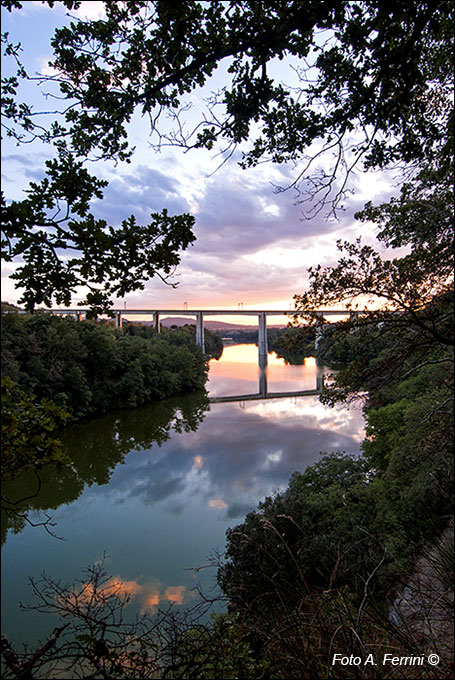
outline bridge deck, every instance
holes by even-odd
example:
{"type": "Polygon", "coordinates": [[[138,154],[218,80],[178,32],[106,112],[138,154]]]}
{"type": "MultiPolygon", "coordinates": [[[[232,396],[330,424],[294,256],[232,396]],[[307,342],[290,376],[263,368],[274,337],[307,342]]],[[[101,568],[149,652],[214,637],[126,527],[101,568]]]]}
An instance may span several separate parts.
{"type": "MultiPolygon", "coordinates": [[[[237,316],[242,315],[257,315],[264,314],[274,316],[282,315],[291,316],[301,314],[293,310],[231,310],[209,309],[171,309],[150,308],[146,309],[114,309],[110,310],[112,313],[125,315],[132,314],[142,315],[158,313],[160,315],[167,314],[176,315],[174,314],[193,316],[201,313],[208,316],[212,315],[216,316],[221,315],[237,316]]],[[[358,313],[359,310],[352,312],[348,310],[328,310],[320,309],[309,312],[305,312],[305,314],[344,315],[348,315],[352,313],[358,313]]],[[[53,313],[64,314],[70,314],[85,313],[90,310],[82,308],[62,309],[61,308],[45,310],[53,313]]]]}
{"type": "Polygon", "coordinates": [[[284,398],[306,396],[318,396],[321,394],[321,390],[317,389],[309,390],[286,392],[267,392],[267,394],[262,394],[260,393],[219,397],[209,397],[209,403],[216,403],[239,402],[246,401],[259,400],[263,399],[265,400],[279,398],[284,398]]]}

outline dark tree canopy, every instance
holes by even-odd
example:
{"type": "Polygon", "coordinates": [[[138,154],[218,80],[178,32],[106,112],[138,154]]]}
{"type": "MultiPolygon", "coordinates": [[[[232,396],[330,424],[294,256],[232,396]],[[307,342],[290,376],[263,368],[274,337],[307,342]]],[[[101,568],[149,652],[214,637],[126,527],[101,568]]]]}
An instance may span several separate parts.
{"type": "Polygon", "coordinates": [[[42,303],[51,306],[52,300],[69,307],[74,291],[81,286],[89,287],[83,304],[89,305],[95,314],[111,306],[110,295],[122,297],[128,292],[143,288],[146,281],[156,275],[165,281],[180,261],[179,250],[185,249],[195,238],[192,229],[195,218],[188,214],[170,216],[165,208],[160,213],[151,213],[152,222],[140,226],[133,215],[123,221],[119,228],[109,226],[105,220],[96,218],[89,211],[89,201],[95,196],[102,199],[102,189],[107,183],[92,176],[70,155],[47,162],[47,176],[39,183],[31,183],[27,199],[6,204],[2,194],[2,257],[10,262],[20,255],[24,263],[10,276],[26,288],[21,300],[29,310],[42,303]],[[68,257],[62,257],[62,252],[68,251],[68,257]]]}
{"type": "MultiPolygon", "coordinates": [[[[23,143],[38,138],[57,146],[59,161],[50,171],[58,174],[38,187],[31,187],[30,198],[6,210],[6,253],[11,258],[26,252],[28,259],[16,278],[27,288],[26,303],[48,302],[53,291],[66,303],[69,290],[82,275],[96,284],[90,304],[104,305],[112,292],[120,295],[142,285],[146,278],[161,271],[165,276],[178,260],[177,252],[191,242],[191,217],[174,218],[154,216],[151,226],[138,228],[132,217],[117,231],[95,221],[85,208],[81,216],[78,202],[68,204],[68,241],[58,218],[47,224],[61,187],[56,188],[71,162],[75,183],[85,182],[79,163],[91,159],[128,160],[133,152],[128,139],[128,125],[136,111],[150,119],[150,144],[221,150],[224,161],[238,149],[244,168],[266,161],[296,163],[294,185],[312,215],[327,204],[335,211],[347,191],[351,170],[404,166],[409,171],[419,172],[423,161],[432,164],[445,146],[453,112],[452,33],[453,1],[418,0],[392,3],[358,1],[242,0],[178,3],[166,0],[128,0],[122,3],[105,2],[105,18],[97,20],[74,19],[57,30],[52,41],[54,76],[28,76],[20,62],[20,48],[5,35],[6,52],[18,62],[17,74],[2,80],[6,133],[23,143]],[[17,97],[18,85],[25,77],[49,88],[53,108],[50,122],[17,97]],[[135,277],[105,286],[110,276],[116,281],[116,240],[120,239],[135,277]],[[55,260],[55,248],[71,247],[83,253],[70,272],[55,260]],[[86,236],[96,252],[94,268],[87,272],[86,236]],[[136,249],[143,237],[153,244],[151,256],[137,255],[136,249]],[[30,273],[32,267],[50,281],[49,290],[30,273]],[[190,111],[189,95],[198,96],[201,109],[190,111]],[[99,262],[105,249],[108,254],[102,266],[107,276],[101,276],[99,262]],[[81,218],[73,222],[71,210],[81,218]],[[42,270],[41,252],[46,264],[42,270]]],[[[21,2],[2,1],[8,11],[21,10],[21,2]]],[[[87,199],[101,191],[101,183],[95,181],[87,199]]],[[[71,12],[81,4],[67,0],[63,4],[71,12]]]]}
{"type": "MultiPolygon", "coordinates": [[[[136,110],[150,116],[151,132],[174,144],[211,148],[218,139],[230,146],[249,140],[253,144],[244,154],[244,165],[252,165],[269,157],[276,162],[303,159],[314,140],[335,153],[334,171],[363,159],[366,167],[383,167],[392,162],[410,162],[427,157],[441,141],[450,110],[453,2],[448,1],[364,2],[283,0],[175,3],[171,1],[130,0],[122,3],[105,2],[105,20],[75,21],[57,30],[53,41],[55,75],[46,78],[58,83],[60,94],[69,103],[49,132],[54,139],[70,139],[72,150],[84,156],[92,152],[103,157],[126,157],[129,153],[126,125],[136,110]],[[185,128],[186,95],[209,83],[217,68],[227,65],[226,85],[212,95],[193,130],[185,128]],[[281,82],[276,70],[277,62],[290,57],[299,85],[295,88],[281,82]],[[162,119],[165,113],[175,116],[176,126],[169,134],[162,119]],[[358,135],[354,147],[345,144],[353,130],[358,135]]],[[[14,118],[21,123],[21,111],[16,109],[14,118]]],[[[64,2],[70,10],[81,3],[64,2]]],[[[33,133],[33,123],[28,115],[29,133],[33,133]]],[[[17,127],[9,130],[18,135],[17,127]]]]}

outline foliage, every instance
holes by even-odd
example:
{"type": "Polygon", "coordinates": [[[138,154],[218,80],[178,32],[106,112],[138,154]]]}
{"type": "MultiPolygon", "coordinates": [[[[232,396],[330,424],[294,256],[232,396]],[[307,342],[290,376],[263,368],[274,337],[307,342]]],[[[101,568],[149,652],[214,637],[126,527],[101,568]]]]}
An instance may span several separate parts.
{"type": "Polygon", "coordinates": [[[3,678],[21,677],[48,678],[55,672],[71,677],[140,678],[177,678],[200,679],[241,677],[246,678],[262,678],[266,664],[255,662],[241,627],[232,618],[218,616],[213,627],[203,623],[202,618],[206,610],[180,613],[170,607],[153,615],[148,611],[129,623],[126,613],[129,597],[120,584],[106,573],[103,560],[86,569],[83,579],[73,584],[65,584],[43,575],[40,581],[30,580],[36,603],[23,609],[57,615],[60,623],[46,642],[31,652],[15,650],[4,636],[2,640],[3,678]]]}
{"type": "Polygon", "coordinates": [[[21,473],[27,468],[36,469],[50,462],[61,462],[67,459],[63,456],[61,441],[55,437],[55,431],[66,423],[69,417],[68,413],[48,399],[42,399],[39,403],[34,396],[23,392],[9,377],[5,376],[1,380],[2,392],[2,423],[1,427],[2,449],[2,480],[9,479],[21,473]]]}
{"type": "MultiPolygon", "coordinates": [[[[54,146],[44,180],[30,185],[27,199],[4,205],[5,229],[2,244],[6,260],[24,259],[14,278],[27,289],[22,299],[28,308],[54,300],[67,304],[76,286],[82,282],[90,287],[85,302],[96,312],[109,307],[110,297],[141,288],[150,276],[168,277],[179,260],[179,252],[194,241],[192,216],[154,213],[150,225],[139,226],[132,215],[118,229],[89,213],[90,200],[101,195],[105,183],[82,167],[88,159],[128,160],[133,152],[128,143],[128,126],[136,111],[148,117],[157,148],[165,144],[212,149],[219,140],[226,160],[242,144],[244,168],[269,159],[277,163],[296,161],[298,168],[294,185],[302,200],[310,200],[308,213],[314,214],[330,201],[334,211],[346,193],[348,177],[354,167],[381,168],[401,163],[408,166],[436,159],[451,121],[452,70],[451,65],[453,4],[450,0],[399,2],[386,10],[381,2],[346,2],[304,3],[297,0],[257,2],[234,0],[222,3],[187,3],[177,10],[174,1],[135,0],[124,4],[104,2],[104,19],[82,20],[73,17],[69,25],[57,29],[52,42],[54,75],[29,76],[20,60],[21,47],[4,34],[5,53],[16,65],[2,80],[4,130],[20,144],[39,139],[54,146]],[[226,67],[226,85],[208,97],[208,111],[197,111],[193,129],[188,127],[186,98],[210,82],[217,70],[226,67]],[[55,106],[50,126],[43,119],[43,112],[19,100],[19,84],[30,81],[50,86],[49,98],[55,106]],[[288,64],[292,77],[287,85],[275,71],[277,61],[288,64]],[[75,253],[67,262],[61,252],[70,247],[75,253]],[[176,124],[168,133],[168,120],[176,124]]],[[[20,10],[23,3],[6,0],[1,4],[10,12],[20,10]]],[[[62,4],[70,10],[79,7],[79,3],[68,0],[62,4]]],[[[355,253],[371,260],[372,253],[355,253]]]]}
{"type": "Polygon", "coordinates": [[[40,183],[31,183],[27,199],[7,203],[2,195],[2,258],[11,263],[20,255],[24,261],[11,276],[26,290],[20,300],[28,311],[43,303],[50,308],[54,299],[59,304],[69,306],[73,294],[79,286],[87,286],[89,291],[80,304],[90,306],[93,316],[112,305],[111,295],[122,297],[127,293],[144,287],[144,282],[156,275],[165,281],[180,262],[179,251],[185,249],[196,239],[191,231],[195,220],[191,215],[169,216],[167,210],[151,214],[152,221],[147,225],[138,225],[134,216],[124,219],[120,227],[109,226],[105,220],[97,219],[89,211],[90,201],[95,197],[102,198],[102,189],[107,183],[89,174],[81,162],[76,162],[72,155],[61,152],[58,160],[46,161],[47,175],[40,183]],[[75,254],[69,258],[62,257],[62,252],[69,249],[75,254]]]}
{"type": "Polygon", "coordinates": [[[374,221],[378,227],[377,240],[391,252],[390,259],[358,240],[354,243],[338,243],[339,250],[345,254],[334,267],[310,267],[310,285],[308,291],[295,297],[297,311],[302,314],[319,306],[341,304],[355,312],[349,322],[338,323],[334,331],[329,330],[329,342],[335,337],[335,343],[344,342],[350,364],[337,376],[335,386],[329,394],[329,402],[343,399],[363,388],[378,392],[379,388],[408,374],[428,362],[440,362],[453,367],[453,282],[454,260],[453,223],[453,129],[449,128],[433,160],[423,162],[413,183],[401,186],[401,197],[375,207],[369,203],[357,218],[374,221]]]}
{"type": "Polygon", "coordinates": [[[404,365],[408,372],[396,371],[394,379],[378,374],[387,361],[394,360],[393,348],[389,347],[377,325],[370,323],[346,333],[339,326],[323,339],[328,349],[334,336],[337,356],[351,363],[336,376],[339,400],[343,385],[351,394],[366,388],[369,394],[365,404],[366,434],[359,459],[332,453],[301,473],[294,473],[285,491],[267,499],[238,526],[227,531],[226,561],[219,566],[218,582],[229,600],[230,610],[240,616],[261,657],[277,664],[277,677],[304,677],[299,662],[304,659],[313,664],[313,674],[329,673],[328,649],[335,651],[339,642],[341,654],[353,653],[365,658],[368,649],[397,644],[408,644],[415,654],[440,647],[446,663],[453,657],[445,644],[446,631],[451,619],[445,610],[443,623],[434,619],[442,595],[450,600],[451,585],[445,594],[437,588],[427,592],[424,613],[420,591],[407,585],[423,556],[431,554],[436,538],[443,535],[453,516],[453,375],[447,371],[448,356],[434,341],[418,366],[410,355],[404,365]],[[408,608],[423,612],[411,626],[413,634],[405,640],[409,632],[402,620],[397,631],[391,630],[390,610],[396,593],[407,593],[408,608]],[[436,635],[416,634],[416,630],[440,631],[436,635]]]}
{"type": "MultiPolygon", "coordinates": [[[[72,584],[56,581],[43,573],[41,580],[30,580],[35,602],[21,608],[27,611],[56,615],[58,624],[50,635],[34,649],[15,650],[6,637],[2,637],[2,678],[48,678],[56,671],[69,677],[174,678],[202,679],[260,678],[377,678],[377,667],[386,652],[399,657],[420,656],[419,635],[400,631],[376,613],[357,606],[347,588],[307,594],[306,610],[285,608],[278,602],[272,603],[268,617],[251,617],[247,624],[238,615],[230,613],[212,615],[211,622],[204,621],[207,606],[180,613],[171,606],[152,615],[147,611],[132,621],[128,616],[129,596],[116,578],[110,578],[104,568],[105,558],[85,570],[83,578],[72,584]],[[344,656],[357,655],[363,662],[357,666],[333,664],[334,653],[344,656]]],[[[432,678],[449,677],[450,663],[434,637],[430,637],[428,650],[441,656],[438,667],[412,667],[413,678],[432,678]]],[[[389,678],[409,678],[408,669],[385,664],[380,677],[389,678]]],[[[433,553],[428,556],[437,567],[444,564],[440,554],[433,553]]],[[[434,593],[427,604],[436,605],[434,593]]]]}
{"type": "MultiPolygon", "coordinates": [[[[257,344],[258,340],[258,328],[253,328],[252,330],[242,329],[230,329],[227,331],[228,339],[237,344],[242,344],[244,343],[249,344],[253,343],[257,344]]],[[[271,329],[267,329],[268,337],[271,329]]]]}
{"type": "MultiPolygon", "coordinates": [[[[386,12],[380,2],[347,4],[336,0],[320,5],[306,5],[296,1],[240,2],[189,4],[176,10],[174,3],[137,0],[126,5],[105,2],[105,18],[91,21],[72,20],[71,25],[57,29],[53,41],[55,77],[62,97],[71,104],[51,128],[51,138],[62,140],[70,136],[73,149],[84,158],[93,150],[102,157],[128,157],[127,125],[136,109],[150,117],[152,129],[174,144],[211,148],[219,138],[232,145],[251,138],[254,146],[244,156],[244,165],[251,165],[269,156],[277,163],[302,157],[314,140],[321,140],[324,148],[338,155],[333,164],[347,167],[363,158],[365,166],[381,167],[398,159],[407,162],[430,156],[450,115],[450,58],[452,5],[451,1],[399,3],[386,12]],[[226,63],[230,81],[209,103],[209,111],[200,115],[193,131],[187,134],[178,113],[185,110],[185,96],[207,83],[222,63],[226,63]],[[297,87],[287,86],[273,73],[273,60],[294,57],[299,78],[297,87]],[[176,119],[176,130],[166,137],[159,124],[160,116],[169,111],[176,119]],[[361,135],[354,149],[349,150],[346,141],[354,128],[361,135]],[[258,125],[261,133],[254,139],[251,126],[258,125]]],[[[10,94],[11,122],[8,133],[20,138],[21,117],[25,118],[27,137],[41,133],[33,124],[33,110],[22,116],[10,94]]],[[[328,177],[320,176],[320,188],[328,186],[328,177]]],[[[9,88],[15,92],[16,83],[8,81],[9,88]]]]}
{"type": "Polygon", "coordinates": [[[367,421],[366,436],[363,446],[365,457],[378,475],[374,487],[377,511],[377,526],[397,544],[401,541],[405,546],[404,551],[408,550],[411,545],[420,546],[423,539],[427,540],[440,533],[449,516],[453,515],[453,380],[443,363],[425,366],[376,399],[372,399],[366,410],[367,421]]]}
{"type": "Polygon", "coordinates": [[[280,592],[280,601],[299,608],[313,588],[329,588],[349,584],[352,588],[367,568],[362,569],[368,550],[371,509],[368,485],[367,466],[348,456],[340,454],[332,454],[323,458],[320,463],[309,467],[302,473],[294,473],[285,492],[269,498],[259,504],[258,510],[249,514],[242,525],[227,531],[227,562],[219,571],[219,582],[234,609],[265,612],[276,596],[276,587],[280,592]]]}
{"type": "MultiPolygon", "coordinates": [[[[168,329],[161,327],[160,331],[161,335],[170,345],[181,346],[194,347],[196,335],[196,326],[192,324],[186,324],[183,326],[172,326],[168,329]]],[[[204,336],[205,354],[209,357],[217,359],[221,357],[223,350],[223,343],[221,335],[218,331],[210,331],[204,327],[204,336]]],[[[135,335],[147,338],[155,337],[156,332],[153,327],[135,323],[130,323],[125,325],[125,332],[130,335],[135,335]]]]}
{"type": "Polygon", "coordinates": [[[270,329],[268,337],[268,345],[269,351],[274,351],[278,357],[284,358],[286,363],[295,364],[301,364],[306,356],[315,356],[315,332],[313,327],[303,327],[295,328],[289,327],[289,328],[277,331],[270,329]]]}
{"type": "Polygon", "coordinates": [[[69,409],[76,418],[117,408],[128,408],[183,392],[202,390],[206,381],[207,365],[199,349],[194,345],[177,346],[158,336],[149,339],[130,335],[90,321],[80,323],[45,313],[30,315],[4,314],[2,325],[2,371],[23,388],[36,394],[38,398],[52,399],[57,405],[69,409]]]}
{"type": "MultiPolygon", "coordinates": [[[[88,200],[102,190],[102,182],[92,182],[79,164],[79,157],[128,159],[127,125],[137,109],[149,117],[158,142],[210,149],[220,140],[227,156],[241,143],[244,168],[266,160],[298,162],[295,188],[310,195],[312,214],[330,200],[335,210],[346,191],[349,172],[363,162],[363,169],[406,166],[400,196],[379,206],[367,205],[357,218],[377,225],[380,248],[393,250],[390,258],[362,241],[338,243],[341,259],[335,267],[310,269],[310,290],[296,297],[296,313],[342,302],[354,311],[369,307],[320,339],[346,365],[324,397],[330,404],[366,390],[367,437],[359,460],[335,453],[292,477],[287,491],[267,499],[236,528],[228,531],[227,561],[220,567],[219,582],[229,599],[239,645],[227,644],[243,662],[253,649],[256,658],[272,664],[275,677],[334,676],[327,650],[352,651],[386,649],[400,641],[401,649],[421,650],[420,642],[395,635],[387,614],[395,591],[405,582],[428,541],[441,534],[453,513],[451,447],[453,385],[447,368],[453,366],[453,217],[452,2],[347,3],[336,0],[326,3],[279,2],[173,3],[137,1],[105,4],[105,20],[73,22],[57,31],[53,41],[55,78],[67,106],[43,136],[59,146],[58,160],[48,166],[48,179],[31,188],[30,197],[8,212],[12,240],[15,226],[32,226],[48,219],[47,209],[60,197],[80,219],[82,236],[87,236],[88,200]],[[231,82],[210,98],[209,107],[187,134],[185,97],[204,84],[223,62],[231,82]],[[291,57],[299,83],[288,87],[272,75],[273,60],[291,57]],[[176,128],[166,135],[159,118],[168,113],[176,128]],[[82,197],[72,200],[70,178],[74,176],[82,197]],[[310,171],[325,153],[321,167],[310,171]]],[[[34,333],[11,333],[6,345],[11,377],[28,389],[56,391],[56,404],[72,403],[79,414],[111,404],[133,405],[143,393],[163,395],[183,387],[169,364],[169,344],[65,321],[66,350],[49,358],[43,336],[52,335],[52,347],[62,349],[59,332],[39,315],[29,322],[34,333]],[[161,383],[156,377],[155,367],[165,368],[161,383]],[[90,367],[85,375],[79,368],[84,362],[90,367]]],[[[127,674],[133,664],[143,664],[142,635],[135,636],[136,650],[117,637],[106,639],[96,611],[93,620],[79,609],[73,611],[82,625],[79,651],[95,672],[127,674]]],[[[156,630],[162,644],[146,649],[166,653],[166,673],[178,677],[183,651],[201,677],[215,675],[217,668],[204,666],[210,644],[213,660],[224,658],[208,632],[185,628],[180,646],[165,635],[179,629],[174,621],[156,630]]],[[[8,134],[24,142],[43,135],[33,110],[16,102],[17,79],[28,77],[18,61],[19,77],[4,80],[8,134]]],[[[30,249],[28,305],[46,292],[39,280],[41,254],[48,246],[42,234],[35,250],[33,237],[24,236],[23,249],[30,249]]],[[[73,653],[72,640],[56,646],[66,627],[35,658],[36,665],[49,660],[54,650],[73,653]]],[[[56,607],[55,586],[48,581],[36,592],[45,608],[56,607]]],[[[7,645],[5,658],[12,673],[29,668],[7,645]]],[[[190,243],[187,215],[173,244],[181,248],[190,243]]],[[[377,676],[377,669],[347,669],[335,677],[377,676]]],[[[172,365],[188,366],[189,347],[183,346],[172,357],[172,365]]],[[[195,388],[202,374],[189,369],[183,381],[195,388]]],[[[93,224],[99,240],[94,254],[105,235],[116,236],[103,225],[93,224]]],[[[221,672],[253,672],[228,660],[221,672]]],[[[69,276],[65,274],[62,287],[55,276],[52,289],[64,296],[69,276]]],[[[66,614],[75,594],[60,588],[66,614]]],[[[6,38],[7,51],[19,61],[19,49],[6,38]]],[[[104,585],[102,573],[94,573],[95,582],[104,585]]],[[[108,603],[108,617],[119,610],[108,603]]],[[[21,3],[5,2],[9,11],[21,3]]]]}
{"type": "MultiPolygon", "coordinates": [[[[227,562],[219,567],[219,581],[233,612],[238,612],[265,659],[276,658],[277,646],[282,656],[278,674],[285,668],[288,677],[298,677],[297,665],[300,658],[316,659],[322,650],[333,649],[338,635],[353,634],[340,649],[364,656],[369,644],[379,649],[386,638],[393,593],[410,591],[406,584],[435,539],[444,533],[453,514],[453,288],[452,167],[448,152],[453,140],[450,131],[434,162],[423,163],[413,185],[403,185],[400,198],[378,207],[368,205],[358,217],[378,221],[378,240],[391,249],[401,249],[397,257],[386,259],[362,242],[338,244],[346,256],[334,267],[310,269],[310,290],[296,297],[296,310],[319,332],[318,355],[342,365],[321,399],[329,404],[364,395],[366,427],[363,455],[357,460],[333,454],[291,478],[287,491],[268,499],[239,526],[227,531],[227,562]],[[305,312],[341,303],[353,311],[350,320],[329,325],[305,312]],[[328,594],[341,599],[333,610],[328,594]],[[362,620],[374,623],[372,629],[363,628],[362,620]]],[[[436,592],[418,626],[438,628],[431,612],[442,594],[436,592]]],[[[452,658],[444,643],[446,620],[437,637],[430,640],[431,648],[441,644],[447,662],[452,658]]],[[[407,642],[422,653],[429,639],[422,635],[407,642]]],[[[418,606],[423,593],[412,592],[410,607],[418,606]]],[[[400,635],[406,632],[401,623],[400,635]]]]}
{"type": "MultiPolygon", "coordinates": [[[[126,456],[132,449],[142,450],[161,445],[168,440],[172,432],[192,432],[196,430],[204,418],[208,407],[208,400],[204,392],[166,399],[122,412],[115,411],[85,422],[69,423],[64,430],[58,430],[58,449],[66,464],[52,464],[53,460],[47,460],[44,467],[38,467],[35,461],[24,469],[14,470],[14,474],[7,474],[7,460],[2,466],[2,542],[6,540],[8,529],[18,534],[24,527],[26,522],[31,523],[31,513],[45,513],[76,500],[85,488],[94,484],[101,485],[108,484],[115,468],[124,461],[126,456]]],[[[52,525],[48,514],[47,530],[52,525]]],[[[9,416],[5,411],[5,428],[9,416]]],[[[13,409],[18,407],[14,401],[13,409]]]]}
{"type": "Polygon", "coordinates": [[[43,468],[52,464],[59,469],[70,462],[64,451],[58,431],[69,421],[70,414],[48,399],[37,400],[34,395],[25,392],[7,376],[2,376],[1,383],[2,420],[1,427],[2,450],[1,455],[1,470],[2,492],[1,496],[2,536],[8,523],[15,531],[21,531],[27,522],[33,526],[44,526],[48,532],[52,533],[49,527],[53,526],[48,515],[45,521],[32,522],[21,506],[25,500],[30,501],[36,494],[41,485],[39,474],[43,468]],[[27,474],[33,479],[33,490],[11,495],[11,483],[27,474]]]}
{"type": "Polygon", "coordinates": [[[352,322],[341,322],[324,326],[318,343],[317,356],[323,359],[326,364],[338,367],[345,367],[353,362],[357,364],[370,362],[376,358],[385,347],[386,343],[382,333],[381,323],[370,323],[363,326],[357,324],[353,329],[352,322]]]}

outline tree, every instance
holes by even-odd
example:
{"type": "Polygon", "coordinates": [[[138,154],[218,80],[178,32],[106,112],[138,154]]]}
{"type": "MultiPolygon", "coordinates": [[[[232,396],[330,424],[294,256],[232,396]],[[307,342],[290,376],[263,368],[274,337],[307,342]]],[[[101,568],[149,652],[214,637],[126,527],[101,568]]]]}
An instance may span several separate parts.
{"type": "Polygon", "coordinates": [[[41,311],[31,315],[5,314],[2,323],[2,372],[16,382],[23,389],[36,395],[38,399],[49,399],[68,410],[75,419],[119,408],[130,408],[178,394],[203,390],[207,376],[208,366],[200,349],[184,331],[151,335],[147,337],[125,333],[94,322],[80,323],[41,311]]]}
{"type": "Polygon", "coordinates": [[[235,618],[224,615],[214,615],[211,624],[206,621],[210,603],[179,613],[171,605],[166,609],[160,609],[153,615],[149,610],[130,621],[125,610],[131,598],[124,583],[105,572],[105,555],[102,560],[84,570],[83,578],[72,584],[57,581],[43,573],[41,580],[30,580],[35,603],[22,609],[57,616],[59,624],[43,643],[32,650],[17,650],[2,636],[2,678],[47,678],[57,672],[73,678],[99,677],[106,678],[186,678],[191,679],[240,677],[245,678],[261,678],[266,669],[265,662],[256,662],[241,626],[236,624],[235,618]]]}
{"type": "Polygon", "coordinates": [[[204,419],[209,406],[206,394],[202,392],[153,402],[144,406],[124,411],[119,419],[117,410],[104,415],[96,428],[87,426],[67,428],[63,433],[64,421],[61,416],[62,410],[44,398],[39,404],[6,377],[2,381],[2,496],[1,500],[2,522],[2,543],[6,540],[8,530],[19,533],[27,523],[37,526],[31,520],[38,512],[48,518],[46,523],[41,522],[49,533],[56,525],[48,514],[53,509],[76,500],[87,486],[108,484],[115,468],[124,461],[131,449],[142,449],[160,446],[170,438],[172,432],[195,432],[204,419]],[[19,400],[18,391],[23,396],[19,400]]]}
{"type": "MultiPolygon", "coordinates": [[[[166,275],[178,259],[176,251],[191,242],[189,216],[180,217],[179,226],[166,216],[155,217],[154,227],[138,229],[131,218],[122,228],[126,247],[120,246],[113,231],[91,218],[85,208],[81,215],[76,201],[68,204],[82,221],[68,221],[66,236],[58,219],[52,220],[53,239],[49,234],[49,211],[60,196],[60,178],[70,171],[78,184],[86,184],[79,162],[87,158],[125,160],[133,154],[128,142],[128,124],[136,110],[149,118],[156,145],[172,144],[186,148],[212,148],[219,142],[225,160],[239,147],[243,154],[242,166],[248,167],[267,160],[298,163],[294,185],[303,200],[311,200],[308,212],[313,214],[329,202],[334,211],[348,190],[347,178],[355,167],[380,168],[403,162],[407,167],[434,156],[442,142],[451,114],[451,24],[454,4],[448,0],[399,2],[390,7],[378,2],[302,2],[294,0],[240,1],[178,4],[167,1],[130,0],[124,3],[105,3],[105,19],[93,21],[75,20],[56,31],[53,41],[55,76],[29,77],[19,61],[19,48],[6,37],[6,50],[18,63],[17,74],[3,79],[6,133],[23,143],[38,138],[56,145],[60,156],[49,169],[53,176],[7,213],[7,258],[26,253],[28,260],[16,278],[27,287],[26,303],[30,307],[57,292],[60,301],[68,301],[68,289],[81,279],[91,277],[96,284],[106,286],[112,268],[110,291],[122,295],[162,268],[166,275]],[[25,78],[47,83],[62,106],[49,127],[29,104],[17,102],[18,83],[25,78]],[[207,110],[199,111],[193,128],[188,128],[186,95],[208,84],[219,67],[226,66],[230,82],[209,97],[207,110]],[[84,254],[68,269],[55,260],[57,248],[73,245],[84,254]],[[283,85],[275,65],[290,60],[294,81],[283,85]],[[163,245],[147,259],[137,245],[145,237],[163,245]],[[129,278],[119,264],[123,255],[136,274],[129,278]],[[23,234],[24,217],[28,227],[37,224],[26,239],[23,234]],[[176,123],[169,131],[165,114],[176,123]],[[49,287],[38,277],[43,268],[49,287]],[[94,255],[95,263],[91,270],[86,260],[94,255]]],[[[96,288],[85,301],[95,306],[106,305],[107,297],[96,288]]],[[[21,2],[6,0],[2,3],[10,12],[21,8],[21,2]]],[[[68,0],[64,4],[70,11],[81,4],[68,0]]],[[[99,181],[92,190],[102,190],[99,181]]]]}
{"type": "MultiPolygon", "coordinates": [[[[179,8],[167,1],[134,0],[126,3],[105,3],[105,20],[77,21],[57,30],[53,41],[55,77],[66,100],[71,103],[50,133],[55,139],[70,135],[75,150],[84,156],[95,149],[103,156],[131,153],[125,141],[127,123],[136,107],[149,116],[155,130],[160,114],[181,108],[183,96],[204,84],[225,59],[232,80],[211,103],[208,116],[201,119],[195,129],[195,145],[211,148],[218,138],[237,144],[250,136],[252,123],[259,123],[263,130],[244,160],[250,166],[269,153],[275,161],[293,160],[304,153],[311,141],[320,139],[335,147],[356,127],[366,135],[356,151],[368,166],[382,166],[392,160],[412,160],[425,157],[441,137],[440,117],[449,116],[450,63],[445,60],[450,52],[450,20],[453,9],[452,2],[400,2],[387,9],[380,3],[351,2],[303,3],[290,0],[246,1],[234,0],[224,3],[188,3],[179,8]],[[273,77],[272,60],[296,56],[301,85],[296,96],[273,77]],[[218,116],[212,110],[219,103],[223,108],[218,116]]],[[[182,132],[181,140],[186,146],[191,139],[182,132]]],[[[65,2],[71,10],[81,3],[65,2]]],[[[177,143],[179,138],[172,134],[170,140],[177,143]]]]}
{"type": "Polygon", "coordinates": [[[107,183],[89,174],[81,161],[76,162],[73,156],[62,152],[57,160],[47,161],[47,177],[39,183],[31,183],[27,199],[7,204],[2,194],[2,257],[10,262],[21,256],[24,262],[11,276],[26,290],[20,301],[29,310],[42,303],[50,307],[54,296],[57,303],[69,306],[77,286],[88,286],[89,292],[80,304],[90,306],[94,315],[112,306],[111,295],[122,297],[128,292],[143,288],[146,281],[156,275],[165,282],[180,261],[179,251],[187,248],[195,239],[192,229],[194,218],[188,214],[170,216],[165,208],[161,213],[151,213],[152,221],[146,225],[139,225],[133,215],[123,221],[120,228],[109,226],[105,220],[95,218],[89,210],[90,200],[94,197],[102,198],[102,189],[107,183]],[[63,255],[69,251],[70,257],[63,255]]]}
{"type": "Polygon", "coordinates": [[[449,130],[445,142],[432,162],[422,162],[419,173],[413,182],[403,184],[399,198],[378,206],[369,203],[356,217],[363,221],[370,220],[378,225],[378,242],[392,252],[390,260],[370,246],[362,245],[359,238],[354,244],[337,242],[343,256],[335,267],[317,267],[310,269],[310,286],[307,292],[295,296],[296,308],[301,313],[325,305],[341,304],[350,310],[363,312],[349,321],[336,324],[328,339],[329,345],[348,338],[353,350],[351,368],[337,376],[335,388],[328,392],[331,399],[345,398],[349,392],[373,388],[377,392],[379,383],[387,384],[392,378],[394,382],[429,362],[453,365],[453,288],[454,254],[453,231],[453,130],[449,130]],[[369,353],[373,362],[358,362],[369,353]],[[348,337],[354,332],[358,338],[348,337]],[[392,257],[397,249],[400,255],[392,257]],[[374,349],[369,352],[368,345],[374,349]]]}
{"type": "Polygon", "coordinates": [[[71,415],[46,398],[37,403],[35,398],[21,389],[6,375],[2,379],[1,388],[2,414],[2,481],[10,479],[27,469],[37,469],[50,462],[68,462],[64,455],[61,442],[55,437],[55,430],[64,425],[71,415]]]}

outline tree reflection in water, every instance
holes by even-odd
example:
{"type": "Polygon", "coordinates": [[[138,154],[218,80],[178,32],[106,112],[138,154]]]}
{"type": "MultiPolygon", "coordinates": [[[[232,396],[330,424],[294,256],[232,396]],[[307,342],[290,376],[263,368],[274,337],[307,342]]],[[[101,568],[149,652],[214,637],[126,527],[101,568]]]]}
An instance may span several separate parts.
{"type": "MultiPolygon", "coordinates": [[[[68,504],[76,500],[87,486],[108,484],[115,469],[132,450],[146,450],[154,446],[162,446],[171,436],[173,432],[195,432],[210,406],[205,392],[168,399],[133,409],[114,412],[89,421],[77,423],[67,428],[62,434],[65,451],[71,459],[71,465],[49,465],[38,471],[30,470],[13,481],[2,483],[2,545],[5,541],[9,529],[18,534],[24,527],[32,511],[51,511],[63,504],[68,504]]],[[[54,524],[47,522],[46,526],[52,528],[54,524]]]]}

